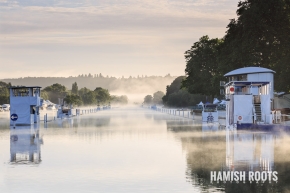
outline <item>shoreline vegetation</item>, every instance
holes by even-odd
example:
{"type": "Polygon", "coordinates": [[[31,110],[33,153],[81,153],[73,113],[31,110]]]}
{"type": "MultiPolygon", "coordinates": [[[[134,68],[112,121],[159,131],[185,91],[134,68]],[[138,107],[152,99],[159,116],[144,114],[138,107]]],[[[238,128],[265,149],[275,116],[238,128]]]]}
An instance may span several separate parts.
{"type": "MultiPolygon", "coordinates": [[[[127,78],[122,77],[120,78],[105,76],[101,74],[95,75],[87,74],[74,77],[29,77],[10,79],[5,79],[0,82],[0,104],[5,104],[9,103],[9,88],[11,85],[16,86],[29,86],[34,85],[41,86],[42,90],[41,94],[43,99],[48,100],[54,103],[58,104],[58,98],[66,98],[65,100],[68,104],[81,105],[88,105],[107,104],[110,102],[114,104],[127,104],[129,101],[128,96],[133,95],[136,93],[143,93],[149,91],[164,89],[166,85],[173,81],[176,77],[169,74],[162,76],[147,76],[145,75],[133,77],[131,76],[127,78]]],[[[137,103],[134,98],[131,102],[137,103]]]]}
{"type": "MultiPolygon", "coordinates": [[[[58,83],[48,86],[41,90],[41,99],[48,100],[55,104],[63,103],[59,101],[59,99],[63,100],[67,105],[80,106],[103,105],[108,105],[113,104],[120,105],[124,105],[128,104],[128,97],[125,95],[118,96],[116,95],[111,95],[108,90],[101,87],[97,87],[93,90],[86,88],[86,87],[79,89],[76,82],[71,85],[71,90],[67,89],[65,86],[58,83]]],[[[9,87],[11,87],[11,83],[0,82],[0,104],[9,104],[9,87]]]]}

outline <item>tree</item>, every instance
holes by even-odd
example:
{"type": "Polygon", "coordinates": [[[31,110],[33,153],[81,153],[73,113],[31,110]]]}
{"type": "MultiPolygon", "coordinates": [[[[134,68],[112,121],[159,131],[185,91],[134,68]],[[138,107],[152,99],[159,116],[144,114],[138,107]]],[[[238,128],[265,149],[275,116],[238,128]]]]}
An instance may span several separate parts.
{"type": "Polygon", "coordinates": [[[85,87],[83,88],[81,88],[78,93],[79,93],[79,97],[80,95],[81,97],[90,91],[91,91],[91,90],[85,87]]]}
{"type": "Polygon", "coordinates": [[[78,86],[76,82],[72,84],[72,92],[71,90],[72,94],[73,94],[77,95],[78,93],[78,86]]]}
{"type": "Polygon", "coordinates": [[[49,98],[48,93],[46,91],[42,90],[41,93],[41,98],[45,100],[48,100],[49,98]]]}
{"type": "Polygon", "coordinates": [[[104,104],[108,103],[110,100],[110,95],[108,91],[109,90],[104,89],[100,87],[98,87],[94,90],[96,98],[96,99],[99,103],[104,104]]]}
{"type": "Polygon", "coordinates": [[[165,94],[161,91],[158,91],[153,94],[153,98],[152,102],[155,104],[162,104],[163,103],[162,98],[165,94]]]}
{"type": "Polygon", "coordinates": [[[86,105],[92,105],[97,103],[96,96],[95,92],[91,91],[90,91],[86,93],[82,96],[82,98],[83,104],[86,105]]]}
{"type": "Polygon", "coordinates": [[[238,2],[237,19],[232,19],[227,27],[228,29],[224,38],[224,43],[221,48],[221,53],[219,59],[220,72],[226,73],[234,69],[250,66],[258,66],[272,69],[276,72],[274,84],[276,89],[288,91],[290,90],[290,85],[284,82],[290,82],[290,66],[289,68],[290,58],[289,54],[290,52],[290,4],[289,0],[269,0],[265,1],[257,0],[246,0],[238,2]]]}
{"type": "Polygon", "coordinates": [[[152,99],[154,98],[150,95],[146,95],[144,99],[144,104],[152,104],[152,99]]]}
{"type": "Polygon", "coordinates": [[[180,76],[178,77],[174,80],[173,81],[171,84],[166,86],[166,96],[165,94],[162,98],[164,104],[166,104],[168,100],[169,95],[175,92],[178,92],[180,89],[182,85],[182,80],[186,77],[184,76],[180,76]]]}
{"type": "Polygon", "coordinates": [[[187,77],[182,81],[182,86],[188,89],[189,92],[193,94],[202,94],[212,96],[219,94],[219,80],[220,76],[218,66],[218,62],[219,46],[223,41],[217,38],[211,39],[207,36],[202,36],[198,42],[195,42],[191,49],[185,52],[186,66],[185,72],[187,77]]]}
{"type": "Polygon", "coordinates": [[[166,93],[167,94],[162,97],[163,103],[164,105],[168,106],[177,107],[181,107],[194,106],[200,102],[201,101],[207,102],[206,101],[206,96],[199,94],[190,94],[186,88],[181,88],[182,84],[182,80],[183,81],[185,77],[183,76],[179,76],[181,77],[177,77],[171,84],[167,86],[166,93]]]}
{"type": "Polygon", "coordinates": [[[54,103],[58,103],[58,98],[64,98],[66,96],[67,92],[66,87],[60,84],[56,83],[52,85],[44,88],[43,91],[46,91],[48,93],[48,97],[50,101],[54,103]]]}
{"type": "Polygon", "coordinates": [[[0,81],[0,104],[8,104],[10,103],[9,100],[10,102],[9,97],[9,87],[11,87],[11,83],[8,83],[0,81]]]}
{"type": "Polygon", "coordinates": [[[69,94],[71,95],[67,95],[64,99],[65,102],[70,105],[74,105],[78,106],[82,105],[82,101],[80,96],[73,94],[69,94]]]}
{"type": "Polygon", "coordinates": [[[110,101],[111,99],[111,103],[115,104],[119,104],[123,105],[128,104],[128,97],[125,95],[118,96],[114,95],[112,95],[110,101]]]}

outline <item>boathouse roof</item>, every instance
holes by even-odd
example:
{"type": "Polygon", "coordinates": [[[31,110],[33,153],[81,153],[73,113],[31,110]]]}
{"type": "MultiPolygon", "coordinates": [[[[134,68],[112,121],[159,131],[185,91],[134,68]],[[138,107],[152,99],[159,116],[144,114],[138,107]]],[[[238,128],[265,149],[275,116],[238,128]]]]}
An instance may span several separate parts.
{"type": "Polygon", "coordinates": [[[8,88],[13,89],[19,89],[32,88],[43,88],[39,86],[12,86],[8,88]]]}
{"type": "Polygon", "coordinates": [[[228,76],[239,75],[246,74],[261,73],[275,73],[275,71],[273,71],[273,70],[261,67],[243,67],[245,68],[240,68],[227,73],[228,74],[223,75],[226,77],[228,76]]]}

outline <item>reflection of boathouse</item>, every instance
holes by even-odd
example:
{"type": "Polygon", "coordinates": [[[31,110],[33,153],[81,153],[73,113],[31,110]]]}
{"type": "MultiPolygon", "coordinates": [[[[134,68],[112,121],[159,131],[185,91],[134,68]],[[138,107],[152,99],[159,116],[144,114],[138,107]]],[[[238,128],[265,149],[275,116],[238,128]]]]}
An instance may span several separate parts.
{"type": "Polygon", "coordinates": [[[226,138],[226,170],[230,170],[232,171],[236,170],[245,171],[272,171],[274,164],[274,148],[275,136],[270,133],[240,133],[227,131],[226,138]]]}
{"type": "Polygon", "coordinates": [[[14,129],[11,129],[10,134],[10,154],[11,156],[10,161],[13,163],[32,163],[37,164],[42,161],[41,160],[41,154],[40,145],[44,143],[43,142],[39,135],[39,130],[38,128],[34,128],[34,126],[19,126],[14,129]]]}

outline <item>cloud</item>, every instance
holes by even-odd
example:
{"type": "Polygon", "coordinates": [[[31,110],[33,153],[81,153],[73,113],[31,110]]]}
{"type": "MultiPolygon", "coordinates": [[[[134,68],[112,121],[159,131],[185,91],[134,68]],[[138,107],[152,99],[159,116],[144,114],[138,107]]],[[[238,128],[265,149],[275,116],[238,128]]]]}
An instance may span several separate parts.
{"type": "MultiPolygon", "coordinates": [[[[119,70],[121,75],[145,74],[160,74],[169,73],[177,75],[184,72],[184,62],[183,53],[204,34],[214,38],[223,36],[230,18],[235,17],[236,2],[231,0],[161,0],[157,2],[153,0],[75,0],[56,1],[52,0],[24,1],[6,1],[0,0],[0,62],[18,66],[23,72],[30,67],[34,74],[39,70],[39,64],[48,65],[56,69],[62,68],[62,74],[65,69],[73,67],[75,72],[89,69],[91,65],[97,65],[98,72],[112,74],[117,72],[110,70],[117,64],[122,66],[119,70]],[[80,64],[87,67],[82,68],[80,64]]],[[[6,77],[10,70],[6,69],[0,75],[6,77]]]]}
{"type": "Polygon", "coordinates": [[[114,6],[96,6],[75,8],[57,7],[45,7],[33,6],[25,7],[20,9],[2,13],[3,20],[0,21],[0,33],[4,34],[27,33],[45,31],[45,32],[49,31],[53,32],[57,31],[61,32],[66,31],[83,31],[128,30],[142,30],[155,31],[172,29],[174,30],[183,29],[185,30],[192,27],[219,27],[226,24],[230,16],[219,12],[209,14],[205,11],[197,9],[189,10],[188,9],[176,8],[171,5],[158,6],[150,4],[144,4],[148,6],[142,6],[138,4],[134,4],[130,6],[126,5],[114,6]]]}

